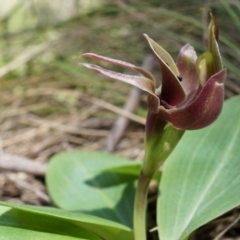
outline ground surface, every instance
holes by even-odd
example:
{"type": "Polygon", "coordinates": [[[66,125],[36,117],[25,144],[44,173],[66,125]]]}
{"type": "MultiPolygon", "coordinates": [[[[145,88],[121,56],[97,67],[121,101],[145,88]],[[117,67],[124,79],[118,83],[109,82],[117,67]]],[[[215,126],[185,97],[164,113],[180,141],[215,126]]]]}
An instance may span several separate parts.
{"type": "MultiPolygon", "coordinates": [[[[51,156],[61,151],[86,150],[106,150],[108,137],[115,138],[111,131],[112,127],[117,122],[117,115],[109,117],[101,117],[101,114],[105,115],[112,112],[104,108],[104,101],[103,106],[99,106],[99,102],[94,98],[90,98],[94,102],[89,102],[90,96],[84,96],[87,101],[80,96],[75,104],[79,108],[83,109],[82,113],[63,114],[59,113],[46,117],[37,116],[30,110],[43,103],[36,103],[29,106],[22,106],[23,100],[15,99],[11,95],[11,106],[16,106],[17,111],[13,112],[11,108],[0,116],[1,121],[2,145],[2,157],[0,175],[0,200],[9,202],[30,204],[37,205],[52,205],[51,199],[48,196],[44,182],[44,174],[46,170],[46,164],[51,156]],[[94,111],[95,116],[91,116],[94,111]]],[[[115,145],[114,152],[119,155],[132,159],[141,159],[143,155],[143,143],[144,125],[140,123],[141,117],[138,122],[130,121],[126,129],[122,133],[121,141],[115,145]]],[[[203,227],[197,232],[196,239],[213,239],[230,225],[239,216],[239,210],[235,209],[221,218],[210,223],[203,227]]],[[[155,224],[155,211],[156,189],[151,191],[149,202],[149,229],[154,228],[155,224]]],[[[236,223],[221,239],[238,239],[239,233],[239,227],[236,223]]],[[[39,102],[46,102],[50,100],[46,90],[43,96],[39,96],[39,102]]],[[[149,239],[156,239],[156,235],[154,232],[150,234],[149,239]]],[[[67,94],[73,94],[70,89],[67,94]]],[[[35,92],[34,97],[37,97],[35,92]]]]}

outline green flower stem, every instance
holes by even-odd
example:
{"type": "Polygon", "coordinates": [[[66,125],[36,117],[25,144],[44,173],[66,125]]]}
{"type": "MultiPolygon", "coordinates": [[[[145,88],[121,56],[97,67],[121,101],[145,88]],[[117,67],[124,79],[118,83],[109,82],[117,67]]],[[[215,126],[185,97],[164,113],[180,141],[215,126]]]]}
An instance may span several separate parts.
{"type": "Polygon", "coordinates": [[[184,132],[183,130],[176,129],[170,124],[160,119],[158,114],[153,114],[149,112],[147,119],[146,127],[145,144],[145,154],[142,167],[138,181],[135,198],[134,209],[134,228],[135,240],[146,240],[146,215],[147,197],[149,184],[154,175],[170,154],[173,150],[181,138],[184,132]]]}
{"type": "Polygon", "coordinates": [[[134,207],[134,230],[135,240],[146,240],[146,216],[147,198],[149,184],[152,178],[146,175],[141,170],[136,191],[134,207]]]}

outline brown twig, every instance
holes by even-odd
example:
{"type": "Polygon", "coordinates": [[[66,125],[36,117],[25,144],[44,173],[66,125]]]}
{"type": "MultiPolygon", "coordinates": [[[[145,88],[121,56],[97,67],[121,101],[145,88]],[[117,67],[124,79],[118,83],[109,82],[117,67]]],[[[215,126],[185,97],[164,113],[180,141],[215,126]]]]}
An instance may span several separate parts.
{"type": "Polygon", "coordinates": [[[48,195],[38,188],[37,188],[31,184],[28,183],[24,181],[17,179],[14,177],[10,175],[8,175],[7,178],[11,181],[15,183],[19,188],[29,190],[35,194],[38,198],[45,202],[49,204],[51,203],[50,197],[48,195]]]}
{"type": "Polygon", "coordinates": [[[25,172],[30,173],[37,176],[43,176],[45,173],[47,168],[46,164],[43,164],[21,156],[15,155],[5,154],[1,154],[0,159],[0,169],[15,171],[21,171],[25,172]]]}
{"type": "Polygon", "coordinates": [[[76,127],[74,126],[69,126],[52,121],[44,119],[32,114],[27,114],[25,119],[27,121],[29,121],[38,126],[46,127],[48,129],[56,129],[56,130],[68,133],[84,135],[93,136],[100,136],[98,137],[106,136],[107,132],[108,131],[103,130],[89,129],[76,127]]]}
{"type": "MultiPolygon", "coordinates": [[[[81,99],[82,99],[89,102],[101,107],[118,114],[122,116],[123,118],[128,119],[141,124],[145,125],[145,119],[132,113],[132,112],[127,109],[123,109],[113,105],[112,104],[105,101],[104,100],[92,97],[84,98],[81,97],[81,99]]],[[[137,98],[137,93],[133,95],[137,98]]],[[[138,90],[137,88],[134,90],[138,90]]],[[[130,108],[133,104],[130,106],[129,106],[130,108]]]]}
{"type": "Polygon", "coordinates": [[[230,224],[221,232],[214,238],[214,240],[218,240],[222,238],[224,234],[234,226],[240,219],[240,215],[230,224]]]}

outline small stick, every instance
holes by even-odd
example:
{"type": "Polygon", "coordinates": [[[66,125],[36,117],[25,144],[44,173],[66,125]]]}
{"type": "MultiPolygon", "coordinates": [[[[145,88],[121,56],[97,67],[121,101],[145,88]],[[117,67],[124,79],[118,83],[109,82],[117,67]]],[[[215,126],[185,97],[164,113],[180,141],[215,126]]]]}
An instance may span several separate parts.
{"type": "Polygon", "coordinates": [[[50,197],[45,193],[43,191],[28,183],[15,178],[16,177],[8,176],[7,177],[8,179],[16,184],[19,188],[29,190],[32,192],[39,198],[45,202],[49,204],[51,203],[50,197]]]}
{"type": "Polygon", "coordinates": [[[214,238],[214,240],[218,240],[229,230],[240,220],[240,214],[234,221],[221,232],[214,238]]]}
{"type": "Polygon", "coordinates": [[[2,153],[0,156],[0,169],[2,169],[14,171],[20,171],[30,173],[36,176],[44,176],[47,168],[47,165],[42,163],[36,162],[32,160],[22,156],[6,154],[2,153]]]}
{"type": "MultiPolygon", "coordinates": [[[[84,100],[94,104],[101,107],[118,114],[122,116],[127,119],[129,119],[135,122],[145,125],[145,119],[141,117],[136,115],[124,108],[125,109],[120,108],[101,99],[96,98],[92,97],[87,97],[89,98],[81,98],[84,100]]],[[[135,93],[136,97],[138,96],[135,93]]],[[[138,90],[137,87],[136,90],[138,90]]]]}

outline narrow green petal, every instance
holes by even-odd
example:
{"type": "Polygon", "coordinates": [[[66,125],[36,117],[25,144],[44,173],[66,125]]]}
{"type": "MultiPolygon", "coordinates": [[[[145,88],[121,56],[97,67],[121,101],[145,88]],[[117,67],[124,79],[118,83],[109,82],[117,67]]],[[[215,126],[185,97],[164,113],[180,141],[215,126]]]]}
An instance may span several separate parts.
{"type": "Polygon", "coordinates": [[[205,52],[198,57],[197,62],[197,68],[199,75],[199,80],[201,85],[204,86],[207,81],[211,76],[215,74],[214,71],[214,60],[211,52],[205,52]]]}
{"type": "Polygon", "coordinates": [[[208,51],[212,53],[213,61],[213,65],[214,73],[216,73],[222,69],[223,69],[223,66],[221,57],[218,45],[218,27],[215,19],[211,12],[210,14],[211,18],[211,21],[208,28],[208,51]]]}

